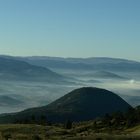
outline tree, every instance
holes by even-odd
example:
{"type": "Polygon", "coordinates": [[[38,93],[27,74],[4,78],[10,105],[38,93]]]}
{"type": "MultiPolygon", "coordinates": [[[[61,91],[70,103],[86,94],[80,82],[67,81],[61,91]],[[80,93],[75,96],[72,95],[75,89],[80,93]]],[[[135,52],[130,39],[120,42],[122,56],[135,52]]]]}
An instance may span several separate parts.
{"type": "Polygon", "coordinates": [[[35,115],[32,115],[31,118],[31,123],[35,123],[36,119],[35,115]]]}
{"type": "Polygon", "coordinates": [[[41,123],[41,124],[46,125],[47,119],[46,121],[46,116],[45,115],[41,115],[40,119],[41,123]]]}
{"type": "Polygon", "coordinates": [[[72,122],[69,120],[67,120],[65,124],[65,128],[67,129],[71,129],[72,127],[72,122]]]}
{"type": "Polygon", "coordinates": [[[33,138],[33,140],[41,140],[43,139],[38,136],[38,135],[34,135],[33,138]]]}

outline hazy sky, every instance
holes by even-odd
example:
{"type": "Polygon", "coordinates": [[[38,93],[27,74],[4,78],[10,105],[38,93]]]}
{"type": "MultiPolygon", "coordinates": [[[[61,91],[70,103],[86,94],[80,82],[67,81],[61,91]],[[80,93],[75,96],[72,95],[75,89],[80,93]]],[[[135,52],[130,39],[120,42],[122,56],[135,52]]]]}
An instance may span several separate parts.
{"type": "Polygon", "coordinates": [[[140,0],[0,0],[0,54],[21,55],[45,55],[52,56],[75,57],[93,57],[97,56],[118,57],[131,59],[140,60],[140,0]]]}

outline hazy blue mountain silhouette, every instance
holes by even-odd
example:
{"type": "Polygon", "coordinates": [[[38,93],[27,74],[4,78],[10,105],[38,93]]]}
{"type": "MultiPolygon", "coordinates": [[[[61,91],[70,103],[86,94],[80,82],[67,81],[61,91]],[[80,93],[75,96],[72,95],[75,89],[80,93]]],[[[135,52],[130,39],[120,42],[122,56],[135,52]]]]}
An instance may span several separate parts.
{"type": "Polygon", "coordinates": [[[59,81],[64,80],[64,77],[52,71],[47,68],[39,66],[36,66],[20,60],[16,60],[12,58],[8,57],[9,58],[0,57],[0,78],[4,80],[36,80],[41,81],[39,80],[44,81],[55,82],[59,81]]]}
{"type": "Polygon", "coordinates": [[[5,106],[9,107],[7,106],[12,106],[23,105],[24,103],[24,102],[16,99],[16,98],[5,95],[0,95],[0,105],[1,107],[5,106]]]}
{"type": "Polygon", "coordinates": [[[114,71],[139,71],[140,69],[140,62],[130,60],[115,58],[98,57],[88,58],[68,58],[50,57],[41,57],[35,56],[33,57],[25,57],[23,58],[19,57],[16,59],[21,59],[35,65],[51,68],[64,69],[71,69],[93,70],[97,70],[114,71]]]}
{"type": "Polygon", "coordinates": [[[106,71],[96,71],[98,72],[95,72],[89,76],[92,76],[94,78],[99,78],[108,79],[112,79],[125,80],[129,78],[124,77],[112,72],[106,71]]]}

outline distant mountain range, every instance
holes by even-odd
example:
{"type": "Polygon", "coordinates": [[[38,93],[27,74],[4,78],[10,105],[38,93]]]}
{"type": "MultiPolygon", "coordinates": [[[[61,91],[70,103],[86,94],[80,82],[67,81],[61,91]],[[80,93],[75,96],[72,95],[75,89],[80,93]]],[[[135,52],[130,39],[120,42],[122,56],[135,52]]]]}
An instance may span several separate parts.
{"type": "Polygon", "coordinates": [[[54,69],[61,69],[78,70],[87,70],[104,71],[115,71],[119,72],[126,70],[124,71],[133,72],[138,72],[140,69],[140,62],[135,61],[131,60],[116,58],[100,57],[82,58],[65,58],[57,57],[39,56],[19,57],[8,56],[4,55],[0,55],[0,57],[24,61],[29,63],[33,65],[49,68],[54,69]]]}
{"type": "Polygon", "coordinates": [[[1,107],[8,106],[6,107],[11,106],[23,105],[24,102],[16,99],[14,97],[10,97],[5,95],[0,95],[0,105],[1,107]]]}
{"type": "Polygon", "coordinates": [[[46,67],[56,69],[64,69],[87,70],[96,70],[103,71],[101,70],[108,71],[140,71],[140,62],[130,60],[114,58],[99,57],[87,58],[69,58],[51,57],[34,56],[30,57],[17,57],[15,58],[23,60],[31,64],[46,67]]]}
{"type": "Polygon", "coordinates": [[[112,72],[104,71],[98,71],[94,73],[89,76],[95,78],[108,79],[114,79],[112,80],[116,79],[120,80],[124,80],[128,79],[128,78],[121,76],[112,72]]]}
{"type": "Polygon", "coordinates": [[[121,98],[117,95],[107,90],[103,89],[89,87],[85,87],[83,88],[77,89],[71,92],[57,100],[50,104],[46,106],[35,108],[28,109],[24,111],[17,113],[8,114],[4,115],[4,114],[0,116],[0,123],[9,123],[20,122],[31,121],[33,115],[35,120],[36,117],[36,121],[41,121],[42,116],[45,116],[47,121],[52,122],[65,122],[66,120],[77,121],[82,121],[94,119],[97,117],[101,117],[108,113],[112,113],[118,111],[126,112],[128,109],[132,107],[121,98]]]}
{"type": "Polygon", "coordinates": [[[34,81],[38,81],[55,82],[60,82],[64,81],[65,77],[56,73],[52,71],[47,68],[39,66],[37,66],[30,64],[27,62],[21,60],[13,59],[13,57],[0,57],[0,79],[3,80],[25,80],[34,81]]]}

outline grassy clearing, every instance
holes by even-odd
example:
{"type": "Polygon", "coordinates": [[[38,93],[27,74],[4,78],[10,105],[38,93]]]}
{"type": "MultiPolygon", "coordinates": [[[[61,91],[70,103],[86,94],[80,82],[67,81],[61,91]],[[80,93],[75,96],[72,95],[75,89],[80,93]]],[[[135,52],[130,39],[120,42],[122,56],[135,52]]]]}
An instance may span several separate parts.
{"type": "Polygon", "coordinates": [[[61,126],[49,126],[33,125],[28,124],[24,125],[20,124],[11,124],[9,125],[0,125],[0,140],[63,140],[61,139],[66,140],[140,140],[140,126],[135,127],[130,129],[128,129],[121,134],[114,134],[114,132],[111,133],[113,134],[105,133],[96,133],[92,130],[90,129],[86,130],[88,129],[83,130],[83,124],[81,128],[82,131],[79,131],[80,127],[79,125],[78,128],[74,128],[70,130],[65,129],[61,126]]]}

